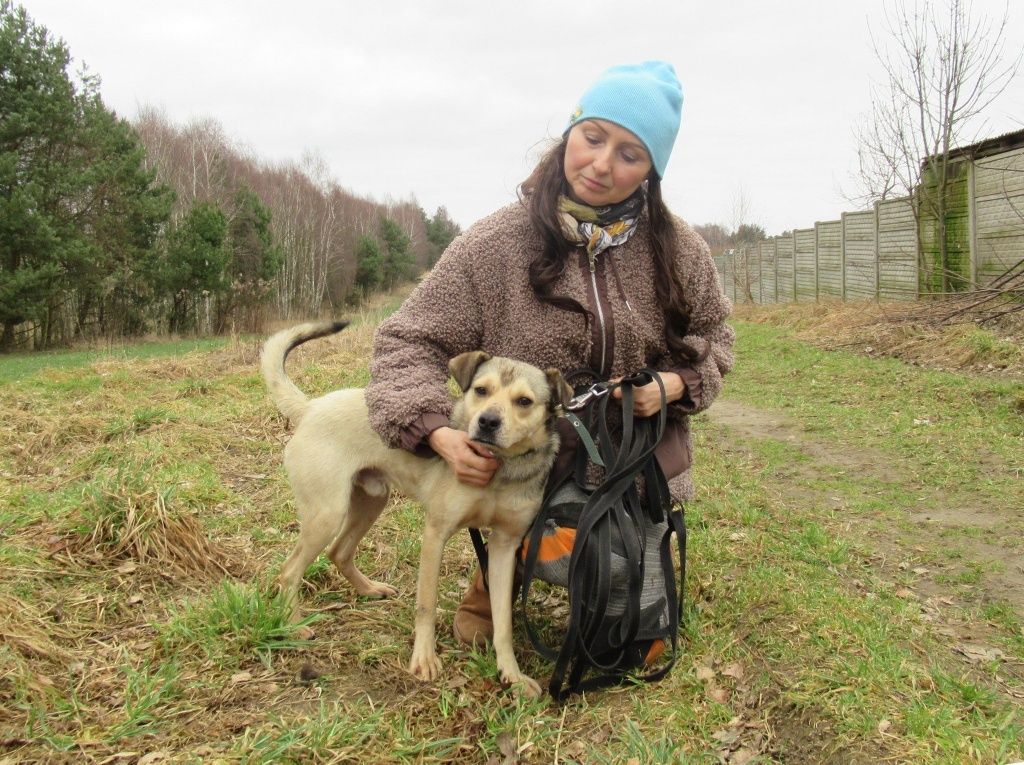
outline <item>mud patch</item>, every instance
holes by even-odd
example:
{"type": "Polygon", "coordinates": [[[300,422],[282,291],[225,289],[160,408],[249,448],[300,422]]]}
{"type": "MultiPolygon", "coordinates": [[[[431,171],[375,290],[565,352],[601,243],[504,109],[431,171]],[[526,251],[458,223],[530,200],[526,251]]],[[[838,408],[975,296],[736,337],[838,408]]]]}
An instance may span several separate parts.
{"type": "Polygon", "coordinates": [[[799,706],[791,701],[780,697],[766,702],[765,707],[766,719],[771,737],[767,752],[785,763],[819,763],[831,765],[873,765],[886,759],[880,751],[867,752],[862,749],[857,751],[836,743],[836,737],[830,726],[811,708],[799,706]]]}
{"type": "MultiPolygon", "coordinates": [[[[851,473],[868,473],[888,483],[904,482],[906,476],[891,467],[891,460],[884,455],[861,450],[854,450],[816,439],[801,426],[777,412],[763,410],[734,401],[720,399],[707,412],[709,419],[728,428],[741,438],[770,439],[792,444],[816,463],[824,463],[851,473]]],[[[809,468],[803,471],[810,475],[820,475],[820,471],[809,468]]]]}
{"type": "Polygon", "coordinates": [[[862,476],[876,483],[913,488],[914,496],[926,500],[923,507],[897,507],[914,526],[913,539],[902,537],[895,528],[885,536],[873,535],[869,544],[886,560],[902,563],[915,558],[914,547],[922,551],[958,548],[958,558],[950,557],[949,566],[935,567],[919,580],[921,589],[931,596],[957,602],[963,600],[963,594],[953,586],[973,572],[980,581],[972,582],[972,593],[977,602],[1010,602],[1020,614],[1024,614],[1024,562],[1020,550],[1002,542],[999,535],[1009,521],[1024,521],[1024,510],[1006,507],[987,507],[966,503],[923,485],[898,467],[889,455],[825,441],[808,432],[799,424],[781,414],[727,399],[719,399],[707,413],[709,422],[725,428],[729,436],[722,445],[725,450],[750,452],[750,440],[773,440],[789,444],[807,458],[793,463],[773,476],[777,491],[784,501],[823,507],[835,507],[836,500],[827,490],[814,486],[824,477],[837,472],[862,476]]]}

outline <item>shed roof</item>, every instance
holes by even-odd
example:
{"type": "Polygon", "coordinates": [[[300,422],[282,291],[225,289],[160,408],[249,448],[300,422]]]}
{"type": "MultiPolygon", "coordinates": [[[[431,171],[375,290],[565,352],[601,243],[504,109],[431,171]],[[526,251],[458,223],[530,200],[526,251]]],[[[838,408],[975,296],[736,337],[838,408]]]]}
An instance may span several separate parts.
{"type": "Polygon", "coordinates": [[[967,146],[957,147],[950,150],[950,159],[979,159],[1024,147],[1024,129],[1021,129],[983,140],[967,146]]]}

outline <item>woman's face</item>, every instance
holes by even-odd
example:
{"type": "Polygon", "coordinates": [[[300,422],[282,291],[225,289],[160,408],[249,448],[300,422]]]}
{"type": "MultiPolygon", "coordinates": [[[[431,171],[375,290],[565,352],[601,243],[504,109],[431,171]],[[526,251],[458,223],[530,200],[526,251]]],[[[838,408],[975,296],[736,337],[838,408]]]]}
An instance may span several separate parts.
{"type": "Polygon", "coordinates": [[[624,200],[634,193],[651,171],[652,165],[649,155],[642,142],[631,132],[613,123],[598,119],[589,119],[574,125],[568,135],[564,165],[565,177],[576,200],[594,207],[612,205],[624,200]]]}

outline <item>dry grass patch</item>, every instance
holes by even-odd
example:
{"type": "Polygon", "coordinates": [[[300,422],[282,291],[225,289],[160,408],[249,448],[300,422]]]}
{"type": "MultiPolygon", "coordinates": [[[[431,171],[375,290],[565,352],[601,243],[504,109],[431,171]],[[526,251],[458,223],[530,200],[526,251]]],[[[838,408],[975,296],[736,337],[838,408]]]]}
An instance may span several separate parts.
{"type": "Polygon", "coordinates": [[[176,507],[173,488],[162,490],[150,484],[148,478],[153,469],[152,463],[143,463],[135,465],[123,465],[112,475],[103,476],[84,487],[81,507],[71,521],[77,531],[76,549],[94,548],[96,553],[116,559],[127,559],[171,570],[186,577],[200,573],[228,573],[230,556],[209,538],[205,528],[188,512],[176,507]]]}
{"type": "Polygon", "coordinates": [[[790,328],[797,338],[829,350],[844,349],[874,356],[889,356],[922,366],[952,371],[993,372],[1024,378],[1024,319],[1012,315],[996,325],[981,327],[968,320],[953,324],[941,324],[918,319],[912,304],[871,301],[827,302],[801,304],[737,305],[735,315],[742,320],[790,328]]]}
{"type": "Polygon", "coordinates": [[[0,591],[0,622],[6,626],[0,637],[0,643],[25,660],[42,660],[48,662],[66,662],[70,654],[67,648],[70,636],[67,631],[54,624],[53,619],[43,615],[36,606],[10,593],[0,591]]]}

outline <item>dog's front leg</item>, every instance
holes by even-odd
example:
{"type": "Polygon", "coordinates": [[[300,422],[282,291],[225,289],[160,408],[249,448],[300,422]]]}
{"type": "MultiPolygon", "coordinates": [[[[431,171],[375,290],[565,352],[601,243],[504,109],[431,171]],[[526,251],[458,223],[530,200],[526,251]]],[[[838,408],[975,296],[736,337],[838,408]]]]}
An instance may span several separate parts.
{"type": "Polygon", "coordinates": [[[502,682],[517,688],[528,697],[538,698],[542,692],[539,684],[520,670],[513,650],[512,631],[512,613],[513,583],[515,564],[515,553],[520,541],[519,537],[512,538],[506,533],[495,529],[488,540],[489,558],[488,573],[497,668],[502,682]]]}
{"type": "Polygon", "coordinates": [[[453,530],[432,524],[428,518],[423,534],[421,549],[417,588],[415,623],[415,638],[409,671],[420,680],[436,680],[440,675],[442,664],[436,653],[435,628],[438,591],[438,581],[444,545],[453,530]]]}

